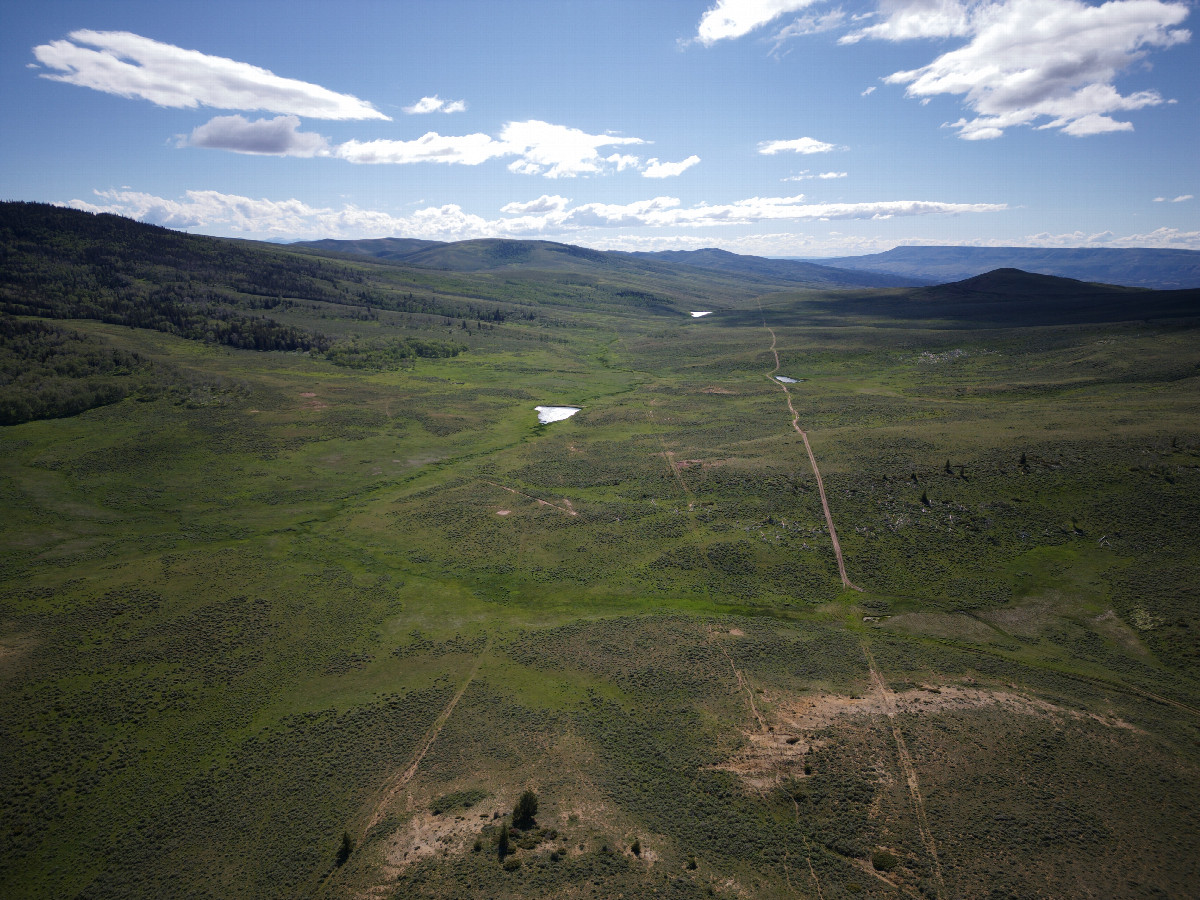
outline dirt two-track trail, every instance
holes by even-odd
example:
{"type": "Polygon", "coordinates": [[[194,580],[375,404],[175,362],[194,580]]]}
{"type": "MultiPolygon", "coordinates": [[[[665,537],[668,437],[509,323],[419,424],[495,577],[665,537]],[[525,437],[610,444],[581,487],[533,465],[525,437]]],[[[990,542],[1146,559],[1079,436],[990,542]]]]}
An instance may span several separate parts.
{"type": "Polygon", "coordinates": [[[777,338],[773,329],[767,326],[764,319],[763,325],[771,335],[770,351],[773,355],[775,364],[768,377],[785,393],[788,409],[792,415],[791,426],[801,437],[807,452],[812,470],[815,477],[841,580],[845,588],[860,591],[864,590],[851,582],[848,577],[840,544],[828,502],[823,480],[807,434],[799,425],[799,414],[795,409],[792,402],[791,393],[786,383],[780,381],[774,377],[779,370],[781,365],[777,348],[777,338]]]}
{"type": "Polygon", "coordinates": [[[477,675],[481,664],[490,647],[485,646],[476,659],[472,668],[456,692],[430,727],[407,768],[397,775],[386,785],[367,822],[364,833],[368,833],[382,820],[387,809],[416,773],[423,759],[436,740],[452,714],[457,704],[477,675]]]}
{"type": "Polygon", "coordinates": [[[896,745],[898,762],[905,778],[914,809],[916,823],[923,844],[932,861],[938,889],[937,896],[940,900],[946,893],[936,842],[927,818],[924,799],[912,759],[896,719],[896,710],[894,696],[886,681],[878,670],[872,655],[864,644],[862,648],[868,663],[872,683],[880,694],[896,745]]]}

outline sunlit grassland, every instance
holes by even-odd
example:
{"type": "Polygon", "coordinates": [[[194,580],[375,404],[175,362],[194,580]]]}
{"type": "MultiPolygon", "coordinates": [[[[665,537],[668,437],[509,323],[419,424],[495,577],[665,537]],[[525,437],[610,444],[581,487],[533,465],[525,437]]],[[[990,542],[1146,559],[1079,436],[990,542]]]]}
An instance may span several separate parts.
{"type": "Polygon", "coordinates": [[[1200,684],[1196,681],[1200,467],[1195,330],[1142,324],[976,329],[878,321],[836,326],[800,301],[738,296],[707,319],[562,304],[536,322],[508,321],[492,329],[383,310],[361,319],[329,304],[292,307],[290,323],[369,338],[400,327],[468,344],[467,353],[382,373],[347,370],[311,355],[238,351],[87,321],[70,326],[154,359],[187,389],[172,398],[119,404],[1,430],[0,706],[3,722],[5,896],[344,896],[383,883],[404,897],[605,895],[817,895],[896,896],[868,867],[875,849],[895,851],[906,890],[939,896],[939,879],[918,830],[886,717],[844,718],[821,728],[798,769],[755,788],[726,767],[752,746],[756,711],[784,735],[800,699],[871,694],[866,646],[895,692],[952,684],[1023,693],[1063,712],[1037,716],[995,704],[900,715],[940,850],[944,895],[1028,892],[1035,876],[1053,895],[1178,893],[1196,882],[1200,684]],[[472,842],[531,784],[561,837],[521,851],[513,872],[472,842]],[[389,841],[416,825],[438,798],[464,791],[484,799],[435,819],[461,823],[431,855],[389,857],[389,841]],[[812,471],[777,381],[769,324],[795,409],[818,457],[849,572],[863,592],[842,591],[812,471]],[[398,801],[368,830],[384,786],[409,766],[435,720],[460,689],[463,694],[398,801]],[[534,405],[580,405],[572,419],[539,427],[534,405]],[[359,843],[347,866],[333,866],[343,830],[359,843]],[[655,857],[632,855],[634,835],[655,857]]]}

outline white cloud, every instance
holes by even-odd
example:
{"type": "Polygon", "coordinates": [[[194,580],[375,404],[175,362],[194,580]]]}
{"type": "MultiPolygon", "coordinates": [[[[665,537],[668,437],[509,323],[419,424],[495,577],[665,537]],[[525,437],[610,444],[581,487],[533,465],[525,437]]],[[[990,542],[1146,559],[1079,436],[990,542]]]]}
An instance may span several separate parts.
{"type": "Polygon", "coordinates": [[[1014,240],[994,240],[978,242],[971,245],[990,246],[1121,248],[1144,248],[1200,250],[1200,231],[1182,231],[1175,228],[1161,227],[1152,231],[1119,236],[1110,231],[1090,233],[1080,231],[1058,234],[1044,232],[1014,240]]]}
{"type": "Polygon", "coordinates": [[[897,41],[911,37],[970,35],[968,43],[915,70],[897,72],[884,79],[889,83],[907,85],[907,95],[926,99],[939,94],[961,95],[976,117],[951,123],[966,140],[999,138],[1007,128],[1041,122],[1039,128],[1058,129],[1075,137],[1132,129],[1132,123],[1115,120],[1110,115],[1165,103],[1157,91],[1147,90],[1123,97],[1112,84],[1118,74],[1143,57],[1149,48],[1165,48],[1187,41],[1191,33],[1175,27],[1189,15],[1186,5],[1155,0],[1112,0],[1094,8],[1076,0],[1011,0],[973,5],[923,1],[895,5],[886,21],[855,34],[897,41]]]}
{"type": "Polygon", "coordinates": [[[403,108],[404,112],[408,114],[425,114],[434,112],[451,113],[466,111],[467,106],[465,100],[445,101],[436,95],[422,98],[414,104],[403,108]]]}
{"type": "Polygon", "coordinates": [[[390,119],[366,101],[313,84],[278,76],[264,68],[163,43],[131,33],[79,30],[68,34],[69,40],[59,40],[32,48],[37,61],[58,72],[38,76],[130,98],[139,97],[164,107],[181,108],[211,107],[224,109],[257,110],[333,120],[364,119],[390,119]]]}
{"type": "Polygon", "coordinates": [[[1185,194],[1176,197],[1172,199],[1172,202],[1183,202],[1188,201],[1194,199],[1194,195],[1190,194],[1185,194]]]}
{"type": "Polygon", "coordinates": [[[452,204],[423,208],[403,217],[347,205],[340,209],[312,207],[297,199],[275,201],[209,191],[188,191],[182,200],[170,200],[134,190],[96,191],[97,202],[74,200],[67,205],[96,212],[110,212],[177,229],[196,229],[206,233],[274,238],[361,238],[390,236],[453,240],[480,237],[559,236],[566,240],[586,230],[635,227],[691,229],[730,225],[750,225],[766,221],[849,219],[884,219],[894,217],[993,211],[1005,209],[1005,204],[968,204],[925,201],[886,201],[866,203],[805,204],[802,197],[754,197],[727,204],[682,206],[678,198],[662,196],[620,204],[588,203],[571,207],[569,200],[556,195],[505,205],[500,218],[486,219],[452,204]]]}
{"type": "Polygon", "coordinates": [[[876,86],[869,86],[861,92],[861,96],[868,96],[876,91],[876,86]]]}
{"type": "Polygon", "coordinates": [[[437,162],[449,164],[477,165],[494,158],[511,155],[512,151],[508,144],[481,133],[458,136],[444,136],[434,132],[429,132],[419,138],[407,141],[382,139],[365,142],[353,140],[338,145],[332,153],[337,157],[356,164],[406,164],[422,162],[437,162]]]}
{"type": "Polygon", "coordinates": [[[501,212],[510,215],[524,215],[546,213],[556,213],[561,212],[567,208],[570,202],[568,198],[557,195],[543,195],[535,200],[524,202],[510,202],[501,208],[501,212]]]}
{"type": "Polygon", "coordinates": [[[816,179],[829,180],[847,177],[848,173],[831,171],[817,174],[809,174],[808,170],[804,170],[799,174],[781,179],[785,182],[795,182],[816,179]]]}
{"type": "Polygon", "coordinates": [[[611,167],[620,166],[622,158],[618,155],[616,163],[600,156],[599,148],[604,147],[646,143],[639,138],[589,134],[581,130],[536,120],[522,122],[510,122],[502,129],[500,138],[512,154],[519,155],[516,171],[528,174],[540,174],[550,178],[567,177],[599,173],[611,167]]]}
{"type": "Polygon", "coordinates": [[[942,38],[970,34],[972,8],[977,5],[964,3],[953,0],[884,0],[881,4],[881,11],[885,17],[883,21],[843,36],[838,42],[842,44],[853,44],[865,38],[871,38],[895,41],[923,38],[942,38]]]}
{"type": "Polygon", "coordinates": [[[249,121],[240,115],[216,117],[194,129],[190,135],[180,141],[180,145],[228,150],[246,154],[309,157],[328,154],[327,139],[319,134],[299,131],[300,119],[296,116],[278,116],[272,119],[249,121]]]}
{"type": "Polygon", "coordinates": [[[758,153],[765,155],[773,155],[783,152],[794,152],[806,155],[833,151],[839,149],[835,145],[807,137],[803,137],[793,140],[778,140],[761,142],[758,147],[758,153]]]}
{"type": "Polygon", "coordinates": [[[1159,197],[1155,197],[1152,202],[1165,202],[1166,198],[1161,196],[1159,197]]]}
{"type": "Polygon", "coordinates": [[[217,117],[179,140],[179,145],[224,149],[242,153],[299,156],[328,156],[356,164],[390,164],[438,163],[476,166],[494,158],[514,157],[507,166],[514,173],[556,178],[639,170],[647,177],[656,178],[675,176],[701,161],[695,154],[679,162],[662,162],[655,158],[642,163],[638,156],[617,151],[602,157],[601,149],[647,143],[643,139],[606,134],[591,134],[578,129],[537,120],[505,123],[498,138],[484,133],[444,135],[432,130],[412,140],[379,139],[368,141],[353,139],[332,147],[320,134],[301,132],[299,117],[288,116],[252,121],[236,115],[217,117]]]}
{"type": "Polygon", "coordinates": [[[703,14],[698,25],[696,40],[707,46],[720,40],[740,37],[790,12],[797,11],[813,4],[817,0],[717,0],[716,4],[703,14]]]}
{"type": "Polygon", "coordinates": [[[798,37],[822,33],[836,29],[844,23],[846,16],[843,10],[837,9],[820,15],[810,15],[799,17],[787,25],[779,29],[772,37],[774,44],[771,53],[778,54],[785,42],[798,37]]]}
{"type": "Polygon", "coordinates": [[[605,161],[614,167],[618,173],[628,168],[633,168],[639,166],[639,159],[637,156],[615,153],[605,158],[605,161]]]}
{"type": "Polygon", "coordinates": [[[684,171],[700,162],[700,157],[693,155],[679,162],[669,163],[660,162],[657,158],[649,159],[642,173],[643,177],[652,178],[661,178],[678,176],[684,171]]]}
{"type": "Polygon", "coordinates": [[[727,225],[746,225],[775,220],[880,219],[902,216],[997,211],[1007,208],[1005,204],[967,204],[926,201],[886,201],[859,203],[805,204],[803,194],[792,197],[754,197],[728,204],[681,207],[678,198],[659,197],[630,204],[585,204],[567,211],[559,225],[581,227],[647,226],[654,227],[707,227],[727,225]]]}

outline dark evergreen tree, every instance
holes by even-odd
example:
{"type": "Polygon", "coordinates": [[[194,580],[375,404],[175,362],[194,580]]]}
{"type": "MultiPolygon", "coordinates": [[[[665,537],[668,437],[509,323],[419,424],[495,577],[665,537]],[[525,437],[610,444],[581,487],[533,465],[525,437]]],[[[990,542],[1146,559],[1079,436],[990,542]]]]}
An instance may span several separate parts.
{"type": "Polygon", "coordinates": [[[344,831],[342,837],[342,841],[336,856],[336,866],[341,867],[347,862],[354,848],[354,843],[348,832],[344,831]]]}
{"type": "Polygon", "coordinates": [[[534,818],[537,812],[538,804],[536,795],[532,790],[527,790],[522,793],[515,806],[512,814],[513,826],[524,830],[534,824],[534,818]]]}

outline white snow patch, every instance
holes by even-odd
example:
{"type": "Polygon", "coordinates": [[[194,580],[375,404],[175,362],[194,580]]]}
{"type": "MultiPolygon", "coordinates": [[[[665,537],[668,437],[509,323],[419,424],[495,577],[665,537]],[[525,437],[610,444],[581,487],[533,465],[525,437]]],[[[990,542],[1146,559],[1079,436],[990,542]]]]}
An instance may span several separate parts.
{"type": "Polygon", "coordinates": [[[576,413],[580,411],[581,407],[559,406],[536,406],[535,410],[538,414],[539,424],[546,424],[567,419],[576,413]]]}

